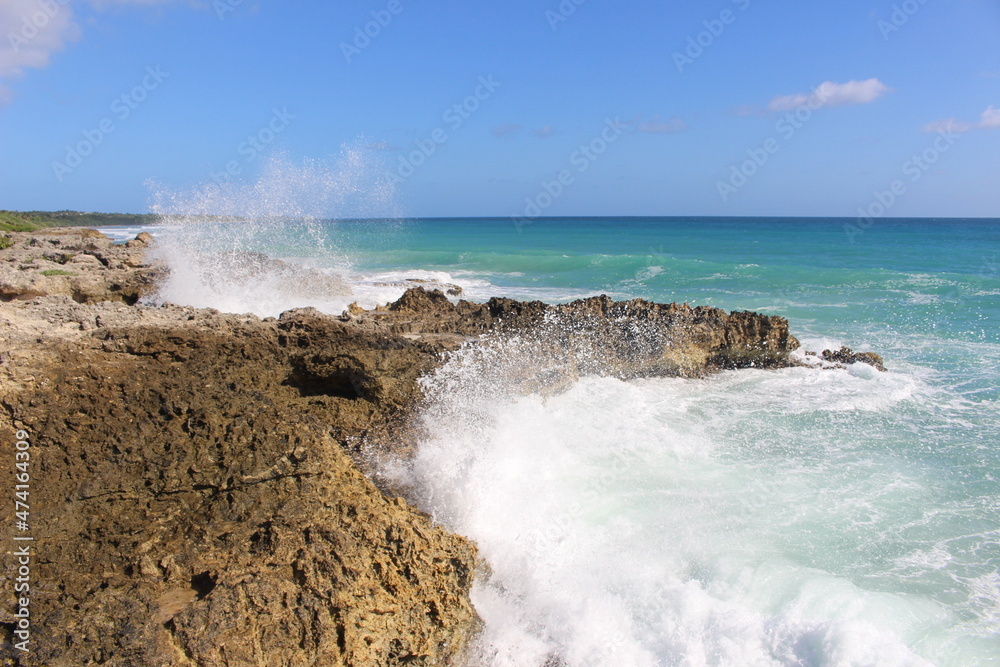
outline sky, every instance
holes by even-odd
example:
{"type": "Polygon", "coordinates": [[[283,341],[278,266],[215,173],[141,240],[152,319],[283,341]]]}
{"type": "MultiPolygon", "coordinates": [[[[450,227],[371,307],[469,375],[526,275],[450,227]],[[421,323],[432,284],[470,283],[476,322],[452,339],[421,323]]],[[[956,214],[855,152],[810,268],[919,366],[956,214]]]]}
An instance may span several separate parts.
{"type": "Polygon", "coordinates": [[[715,0],[704,2],[550,0],[473,3],[454,0],[368,0],[332,3],[298,0],[0,0],[0,209],[145,212],[165,202],[195,202],[208,213],[238,195],[267,201],[323,190],[322,205],[330,215],[387,214],[409,217],[638,215],[695,216],[1000,217],[1000,2],[981,0],[845,0],[836,3],[715,0]],[[230,198],[197,197],[215,185],[230,198]]]}

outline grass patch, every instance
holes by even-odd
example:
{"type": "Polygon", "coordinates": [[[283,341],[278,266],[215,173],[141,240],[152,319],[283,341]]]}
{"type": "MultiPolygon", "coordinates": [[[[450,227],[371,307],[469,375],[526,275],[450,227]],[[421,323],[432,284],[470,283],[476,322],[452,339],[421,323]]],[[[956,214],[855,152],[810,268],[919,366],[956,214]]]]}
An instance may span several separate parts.
{"type": "Polygon", "coordinates": [[[0,237],[0,250],[3,250],[13,246],[14,244],[13,240],[9,236],[0,237]]]}
{"type": "Polygon", "coordinates": [[[8,211],[0,211],[0,231],[14,232],[35,231],[43,226],[38,218],[32,214],[8,211]]]}
{"type": "Polygon", "coordinates": [[[49,269],[47,270],[41,271],[41,275],[48,277],[53,276],[69,276],[76,275],[71,272],[61,269],[49,269]]]}

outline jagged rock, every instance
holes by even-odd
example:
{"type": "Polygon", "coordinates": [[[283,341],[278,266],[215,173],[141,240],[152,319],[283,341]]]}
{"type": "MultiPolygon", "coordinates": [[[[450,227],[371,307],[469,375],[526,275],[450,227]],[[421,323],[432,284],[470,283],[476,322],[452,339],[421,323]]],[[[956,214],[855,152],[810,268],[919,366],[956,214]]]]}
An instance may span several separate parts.
{"type": "Polygon", "coordinates": [[[578,371],[614,375],[625,378],[657,375],[696,377],[719,369],[752,367],[771,368],[790,366],[789,356],[800,344],[789,332],[785,318],[678,304],[658,304],[638,299],[619,303],[605,296],[593,297],[562,305],[548,305],[541,302],[522,302],[496,297],[483,304],[461,301],[453,305],[441,291],[409,290],[398,300],[384,309],[352,313],[352,323],[450,349],[490,330],[507,333],[531,331],[553,354],[576,358],[578,371]]]}
{"type": "Polygon", "coordinates": [[[848,365],[856,363],[864,363],[872,366],[881,372],[886,372],[883,359],[880,355],[870,352],[864,352],[856,353],[850,348],[843,346],[836,351],[824,350],[821,354],[822,359],[835,364],[848,365]]]}
{"type": "Polygon", "coordinates": [[[151,291],[155,280],[162,270],[147,263],[144,258],[146,243],[136,246],[114,245],[111,239],[95,230],[71,228],[57,228],[28,233],[10,233],[12,245],[0,252],[0,301],[26,300],[48,295],[66,295],[81,303],[92,303],[102,301],[120,301],[132,304],[151,291]]]}
{"type": "Polygon", "coordinates": [[[461,296],[464,290],[461,286],[450,283],[445,283],[437,280],[417,278],[408,278],[401,280],[388,282],[382,281],[363,283],[375,287],[391,287],[400,288],[407,290],[416,287],[421,287],[428,291],[437,290],[442,290],[450,296],[461,296]]]}
{"type": "MultiPolygon", "coordinates": [[[[371,431],[387,430],[435,353],[425,345],[358,331],[309,309],[285,315],[279,322],[188,308],[132,308],[118,304],[80,305],[65,297],[43,297],[33,301],[3,304],[6,325],[0,335],[11,356],[0,367],[0,437],[12,443],[15,429],[26,429],[32,443],[32,525],[39,552],[33,572],[40,590],[32,597],[32,653],[19,657],[22,667],[96,664],[141,665],[355,665],[444,664],[459,652],[476,627],[468,594],[476,563],[475,549],[462,538],[447,533],[400,499],[385,496],[358,470],[346,450],[371,431]],[[98,327],[84,331],[78,321],[92,318],[98,327]]],[[[10,586],[4,592],[0,623],[10,623],[15,604],[10,586]]]]}

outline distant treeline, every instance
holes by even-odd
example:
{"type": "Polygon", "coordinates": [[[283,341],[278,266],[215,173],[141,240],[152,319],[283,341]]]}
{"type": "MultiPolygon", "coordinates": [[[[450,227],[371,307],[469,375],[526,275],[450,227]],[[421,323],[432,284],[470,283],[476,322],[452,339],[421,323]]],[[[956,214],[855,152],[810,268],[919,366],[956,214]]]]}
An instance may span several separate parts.
{"type": "Polygon", "coordinates": [[[0,210],[0,231],[33,231],[41,228],[73,226],[86,227],[98,227],[124,225],[137,225],[154,224],[157,216],[150,214],[85,213],[74,211],[41,212],[39,211],[23,212],[0,210]]]}

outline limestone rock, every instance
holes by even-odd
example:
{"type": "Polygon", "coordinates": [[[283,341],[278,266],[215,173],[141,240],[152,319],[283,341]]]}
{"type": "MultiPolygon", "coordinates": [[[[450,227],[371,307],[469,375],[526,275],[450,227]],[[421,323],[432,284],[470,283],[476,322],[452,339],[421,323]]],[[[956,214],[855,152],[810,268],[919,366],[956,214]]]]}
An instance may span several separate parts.
{"type": "MultiPolygon", "coordinates": [[[[32,650],[18,665],[335,665],[447,664],[466,644],[478,623],[467,595],[477,565],[474,547],[446,532],[400,499],[385,496],[359,470],[347,453],[350,442],[387,425],[415,387],[415,378],[435,354],[423,345],[354,330],[308,309],[271,322],[195,309],[76,304],[63,296],[1,305],[12,325],[0,330],[5,348],[14,352],[0,367],[0,437],[12,442],[15,429],[26,429],[32,443],[32,524],[39,551],[33,575],[39,588],[32,601],[32,650]],[[101,325],[86,331],[52,324],[86,317],[101,325]]],[[[10,586],[3,593],[3,623],[9,624],[15,607],[10,586]]]]}
{"type": "Polygon", "coordinates": [[[75,228],[57,228],[28,233],[10,233],[12,246],[0,251],[0,301],[26,300],[48,295],[66,295],[81,303],[92,303],[102,301],[118,301],[133,304],[150,291],[161,270],[147,263],[144,258],[146,243],[136,246],[114,245],[110,238],[94,230],[75,228]]]}
{"type": "Polygon", "coordinates": [[[352,313],[352,323],[450,349],[492,330],[503,336],[515,333],[532,336],[555,356],[575,357],[579,372],[613,375],[624,378],[648,376],[673,376],[696,377],[721,369],[754,367],[771,368],[790,366],[789,354],[799,347],[784,318],[679,304],[659,304],[637,299],[618,303],[605,296],[593,297],[562,305],[548,305],[541,302],[522,302],[496,297],[483,304],[461,301],[453,305],[442,292],[416,288],[409,290],[387,309],[352,313]]]}

